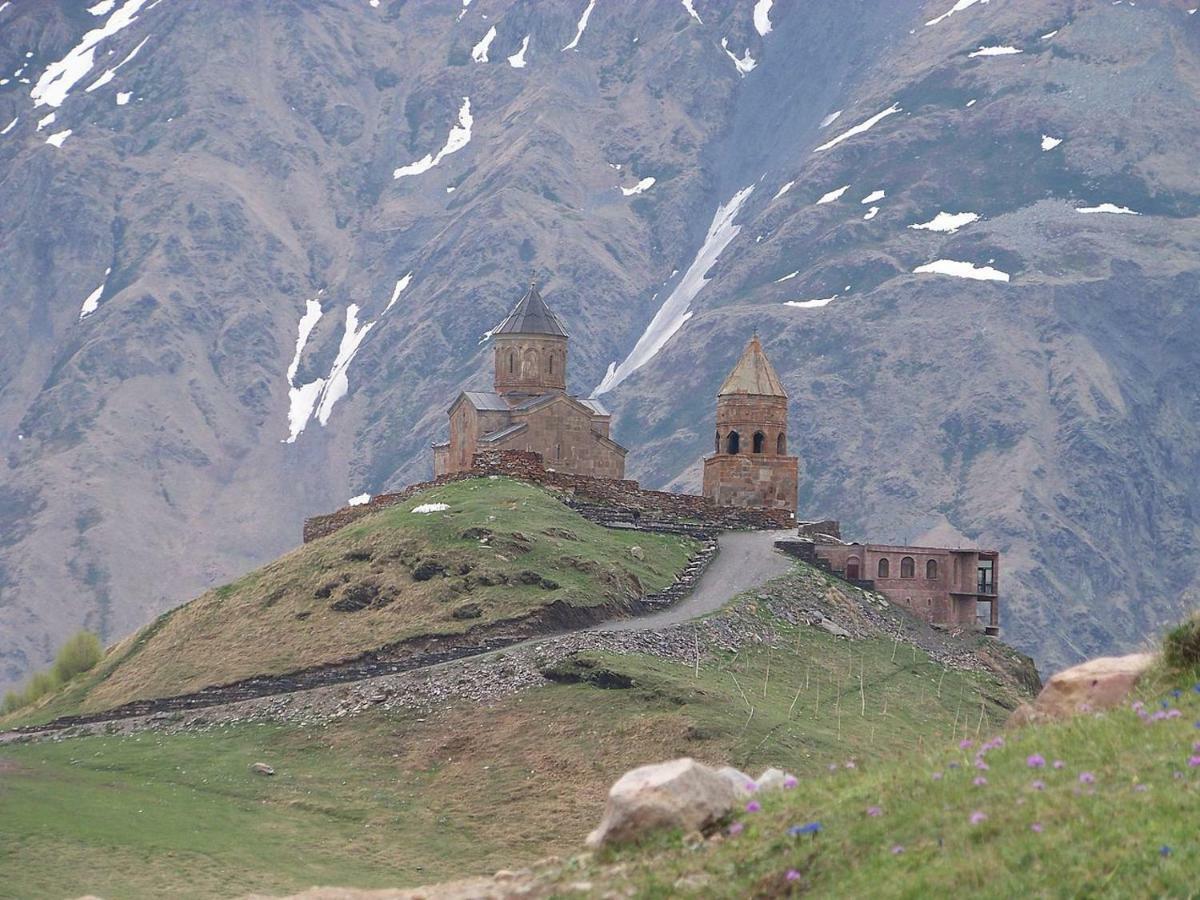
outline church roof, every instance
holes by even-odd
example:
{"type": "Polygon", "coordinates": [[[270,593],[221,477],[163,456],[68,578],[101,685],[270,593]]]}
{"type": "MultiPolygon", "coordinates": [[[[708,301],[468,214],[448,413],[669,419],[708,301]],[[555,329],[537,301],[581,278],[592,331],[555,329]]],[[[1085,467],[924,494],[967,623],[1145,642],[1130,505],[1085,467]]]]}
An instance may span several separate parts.
{"type": "Polygon", "coordinates": [[[462,394],[474,408],[481,411],[509,411],[509,406],[500,394],[492,392],[466,391],[462,394]]]}
{"type": "Polygon", "coordinates": [[[765,396],[788,397],[777,374],[763,351],[758,335],[754,335],[737,363],[721,386],[717,396],[744,394],[765,396]]]}
{"type": "Polygon", "coordinates": [[[543,334],[567,337],[567,333],[561,321],[545,302],[538,291],[535,283],[531,283],[529,289],[522,297],[509,315],[495,330],[492,334],[543,334]]]}

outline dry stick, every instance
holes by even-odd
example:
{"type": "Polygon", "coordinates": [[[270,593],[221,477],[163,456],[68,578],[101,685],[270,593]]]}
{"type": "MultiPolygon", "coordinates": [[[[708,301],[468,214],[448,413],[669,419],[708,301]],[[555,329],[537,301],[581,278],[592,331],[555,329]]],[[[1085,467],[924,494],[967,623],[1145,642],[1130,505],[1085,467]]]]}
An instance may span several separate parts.
{"type": "Polygon", "coordinates": [[[811,665],[806,665],[806,675],[804,688],[807,690],[809,689],[810,681],[810,677],[811,665]]]}
{"type": "Polygon", "coordinates": [[[896,653],[897,653],[900,636],[900,632],[898,628],[895,636],[892,656],[891,657],[891,662],[895,662],[896,653]]]}
{"type": "Polygon", "coordinates": [[[750,708],[750,713],[743,727],[743,732],[745,731],[753,717],[755,709],[752,705],[750,708]]]}
{"type": "Polygon", "coordinates": [[[984,719],[985,713],[985,706],[983,697],[980,694],[981,706],[981,712],[979,721],[977,725],[976,733],[976,737],[978,737],[980,733],[984,719]]]}
{"type": "Polygon", "coordinates": [[[700,663],[700,653],[698,639],[698,632],[694,633],[695,647],[695,670],[694,677],[698,679],[700,663]]]}
{"type": "Polygon", "coordinates": [[[771,650],[771,646],[768,644],[768,655],[766,665],[766,669],[762,693],[763,698],[766,699],[770,672],[771,650]]]}
{"type": "Polygon", "coordinates": [[[734,683],[746,704],[749,708],[753,709],[753,707],[744,691],[743,691],[734,674],[730,672],[731,677],[734,683]]]}
{"type": "Polygon", "coordinates": [[[815,708],[814,715],[814,719],[819,718],[820,698],[820,684],[818,679],[815,708]]]}
{"type": "Polygon", "coordinates": [[[942,682],[947,671],[949,667],[944,667],[938,682],[937,695],[940,699],[941,696],[942,682]]]}
{"type": "Polygon", "coordinates": [[[863,674],[863,670],[860,667],[859,683],[860,681],[861,716],[865,717],[865,691],[863,674]]]}
{"type": "Polygon", "coordinates": [[[801,688],[798,687],[791,705],[789,709],[788,718],[790,719],[793,713],[799,697],[800,696],[801,688]]]}

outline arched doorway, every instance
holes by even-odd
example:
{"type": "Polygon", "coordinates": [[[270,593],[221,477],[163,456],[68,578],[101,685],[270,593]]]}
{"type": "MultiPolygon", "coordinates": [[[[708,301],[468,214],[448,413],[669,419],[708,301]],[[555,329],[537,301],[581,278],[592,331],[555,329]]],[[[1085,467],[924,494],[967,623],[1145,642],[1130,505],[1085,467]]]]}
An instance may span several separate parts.
{"type": "Polygon", "coordinates": [[[858,556],[851,556],[847,559],[845,571],[847,579],[853,581],[859,580],[861,575],[861,564],[858,556]]]}
{"type": "Polygon", "coordinates": [[[755,454],[761,454],[764,452],[765,436],[761,431],[754,433],[753,438],[752,452],[755,454]]]}
{"type": "Polygon", "coordinates": [[[737,431],[734,430],[729,433],[726,440],[726,452],[731,455],[735,455],[739,452],[740,446],[740,437],[737,431]]]}

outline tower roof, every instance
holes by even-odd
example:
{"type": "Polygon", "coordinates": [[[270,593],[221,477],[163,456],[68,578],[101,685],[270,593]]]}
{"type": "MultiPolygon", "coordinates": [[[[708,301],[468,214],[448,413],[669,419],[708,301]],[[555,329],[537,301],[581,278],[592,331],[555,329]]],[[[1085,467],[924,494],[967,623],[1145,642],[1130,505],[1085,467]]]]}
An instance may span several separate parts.
{"type": "Polygon", "coordinates": [[[756,333],[747,345],[741,357],[718,391],[718,397],[735,394],[744,394],[787,398],[787,394],[777,374],[763,351],[759,338],[756,333]]]}
{"type": "Polygon", "coordinates": [[[531,282],[529,289],[521,298],[508,316],[496,329],[492,334],[542,334],[567,337],[567,333],[561,321],[545,302],[537,289],[536,282],[531,282]]]}

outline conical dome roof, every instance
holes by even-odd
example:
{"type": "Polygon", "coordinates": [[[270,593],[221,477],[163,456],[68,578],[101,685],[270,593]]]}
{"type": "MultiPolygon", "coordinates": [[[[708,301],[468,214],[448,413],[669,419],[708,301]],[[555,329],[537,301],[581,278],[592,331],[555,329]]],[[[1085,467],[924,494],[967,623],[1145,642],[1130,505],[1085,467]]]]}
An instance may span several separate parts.
{"type": "Polygon", "coordinates": [[[547,305],[538,291],[535,282],[530,284],[529,290],[522,297],[509,315],[492,334],[542,334],[568,337],[567,332],[558,317],[547,305]]]}
{"type": "Polygon", "coordinates": [[[748,344],[738,362],[723,383],[717,396],[740,394],[781,397],[786,399],[787,395],[777,374],[763,351],[758,335],[754,335],[748,344]]]}

